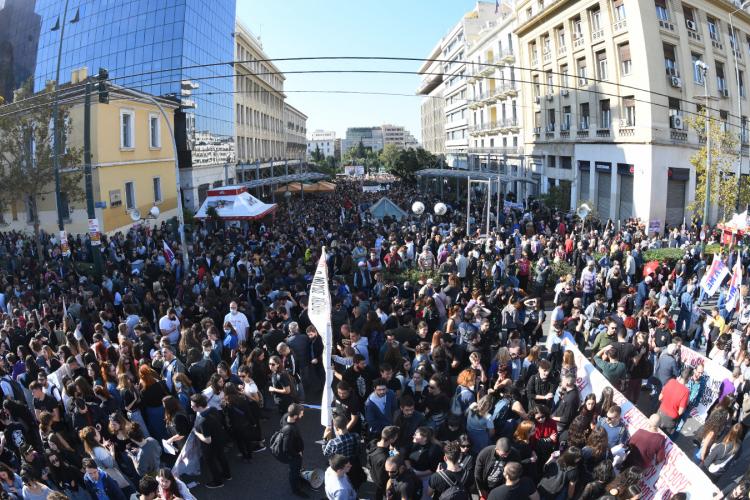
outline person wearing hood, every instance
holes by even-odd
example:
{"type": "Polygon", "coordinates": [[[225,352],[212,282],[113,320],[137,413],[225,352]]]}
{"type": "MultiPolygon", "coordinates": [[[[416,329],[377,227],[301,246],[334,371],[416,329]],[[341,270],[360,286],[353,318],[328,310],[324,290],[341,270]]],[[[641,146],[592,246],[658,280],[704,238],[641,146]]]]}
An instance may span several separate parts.
{"type": "Polygon", "coordinates": [[[107,473],[98,467],[93,459],[89,458],[84,458],[82,464],[85,471],[84,478],[84,485],[91,497],[100,500],[125,500],[126,496],[122,491],[115,480],[110,477],[107,473]]]}
{"type": "Polygon", "coordinates": [[[387,426],[393,425],[393,416],[397,407],[396,396],[392,390],[387,389],[387,385],[384,379],[380,378],[373,383],[374,389],[368,398],[365,404],[365,418],[368,425],[370,434],[379,435],[383,428],[387,426]]]}

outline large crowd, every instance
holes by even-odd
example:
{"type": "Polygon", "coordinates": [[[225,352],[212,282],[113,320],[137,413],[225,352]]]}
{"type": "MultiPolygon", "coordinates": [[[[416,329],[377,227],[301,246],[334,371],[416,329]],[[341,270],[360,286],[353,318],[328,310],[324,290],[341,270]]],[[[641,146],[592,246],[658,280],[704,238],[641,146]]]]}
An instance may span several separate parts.
{"type": "MultiPolygon", "coordinates": [[[[490,235],[466,234],[461,209],[437,216],[429,212],[439,197],[393,181],[386,196],[407,210],[416,199],[428,207],[424,214],[377,220],[366,209],[384,193],[363,192],[361,182],[340,181],[334,193],[284,199],[274,219],[253,223],[196,225],[190,235],[189,263],[183,262],[174,226],[138,226],[92,245],[85,235],[69,238],[70,256],[64,256],[54,236],[35,239],[18,233],[0,233],[0,493],[10,499],[193,499],[188,483],[200,476],[206,488],[220,488],[235,474],[252,467],[255,452],[271,453],[288,470],[290,493],[303,497],[313,494],[300,473],[307,453],[328,457],[323,486],[328,499],[351,500],[370,493],[377,499],[628,499],[641,499],[644,472],[664,462],[666,436],[677,437],[707,388],[703,365],[689,366],[680,359],[682,345],[701,352],[733,373],[695,436],[694,461],[729,499],[747,499],[749,486],[747,430],[750,425],[750,357],[747,350],[750,310],[745,286],[739,306],[729,312],[725,285],[714,306],[699,284],[711,260],[697,227],[675,227],[650,235],[639,221],[583,221],[535,202],[502,209],[490,235]],[[585,353],[609,383],[650,416],[647,426],[630,435],[612,389],[581,396],[573,347],[585,353]],[[309,284],[324,246],[332,298],[333,356],[325,361],[323,339],[308,317],[309,284]],[[331,425],[325,430],[321,450],[308,450],[299,424],[321,400],[327,362],[335,369],[331,425]],[[684,249],[683,258],[653,266],[644,260],[646,250],[663,247],[684,249]],[[97,277],[88,265],[93,252],[102,252],[103,274],[97,277]],[[232,446],[242,461],[226,458],[232,446]]],[[[720,256],[731,270],[737,258],[747,271],[750,249],[740,246],[720,256]]],[[[474,215],[479,228],[487,210],[479,204],[474,215]]],[[[694,498],[685,490],[671,498],[694,498]]]]}

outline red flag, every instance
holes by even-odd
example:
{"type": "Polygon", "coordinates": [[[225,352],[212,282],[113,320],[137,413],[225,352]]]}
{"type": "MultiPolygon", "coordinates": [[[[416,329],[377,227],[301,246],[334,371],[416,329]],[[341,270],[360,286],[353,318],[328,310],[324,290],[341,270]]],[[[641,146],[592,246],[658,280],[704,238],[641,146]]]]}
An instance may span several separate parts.
{"type": "Polygon", "coordinates": [[[174,261],[175,257],[174,253],[169,246],[166,241],[163,241],[163,254],[165,258],[170,264],[174,261]]]}

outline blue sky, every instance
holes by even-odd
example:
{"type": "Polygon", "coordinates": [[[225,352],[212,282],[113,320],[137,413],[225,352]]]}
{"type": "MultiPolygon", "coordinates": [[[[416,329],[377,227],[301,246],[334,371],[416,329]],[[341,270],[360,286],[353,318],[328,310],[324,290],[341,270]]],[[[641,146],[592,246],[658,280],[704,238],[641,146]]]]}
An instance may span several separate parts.
{"type": "MultiPolygon", "coordinates": [[[[237,17],[255,34],[261,36],[263,48],[270,58],[326,56],[376,56],[425,58],[437,43],[476,3],[469,0],[385,0],[376,1],[325,0],[237,0],[237,17]]],[[[420,142],[420,97],[413,96],[420,82],[418,75],[328,74],[287,74],[284,90],[344,90],[411,94],[407,97],[391,96],[287,92],[287,101],[308,115],[308,134],[316,129],[334,130],[342,138],[347,127],[378,125],[388,123],[405,126],[420,142]]],[[[281,61],[276,63],[282,71],[334,70],[346,69],[416,71],[421,62],[385,61],[281,61]]]]}

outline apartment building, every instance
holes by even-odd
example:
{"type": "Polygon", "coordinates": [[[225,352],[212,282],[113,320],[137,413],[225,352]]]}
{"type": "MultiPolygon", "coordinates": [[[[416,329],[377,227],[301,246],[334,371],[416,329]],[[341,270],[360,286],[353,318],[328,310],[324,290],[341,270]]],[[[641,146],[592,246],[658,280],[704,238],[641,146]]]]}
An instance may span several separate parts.
{"type": "Polygon", "coordinates": [[[381,125],[384,146],[389,144],[393,144],[400,149],[414,148],[418,147],[418,143],[411,133],[402,126],[387,124],[381,125]]]}
{"type": "Polygon", "coordinates": [[[237,157],[240,164],[252,164],[259,161],[262,168],[272,162],[285,159],[286,153],[287,122],[285,118],[284,94],[283,89],[285,77],[264,51],[261,42],[238,20],[235,27],[235,90],[234,98],[237,157]]]}
{"type": "Polygon", "coordinates": [[[307,133],[306,124],[307,116],[295,107],[285,102],[284,105],[284,121],[286,125],[286,158],[291,159],[300,160],[304,158],[307,146],[306,133],[307,133]]]}
{"type": "Polygon", "coordinates": [[[335,131],[326,131],[318,129],[313,132],[310,140],[307,141],[307,158],[311,158],[313,153],[317,148],[325,157],[331,156],[336,157],[336,135],[335,131]]]}
{"type": "MultiPolygon", "coordinates": [[[[474,8],[466,14],[448,33],[433,50],[428,59],[440,59],[439,65],[427,60],[418,71],[424,77],[417,94],[432,98],[442,98],[444,109],[445,154],[447,165],[456,168],[468,168],[469,135],[468,130],[468,98],[466,57],[471,43],[476,40],[480,31],[486,23],[498,17],[495,2],[477,2],[474,8]],[[441,73],[442,82],[437,78],[431,73],[441,73]]],[[[426,100],[422,107],[423,121],[432,121],[429,117],[425,119],[425,113],[430,113],[433,106],[426,100]]],[[[429,135],[422,140],[426,144],[436,142],[429,135]]]]}
{"type": "Polygon", "coordinates": [[[418,73],[421,77],[421,82],[416,94],[424,96],[420,107],[421,123],[421,134],[422,144],[425,149],[437,155],[444,155],[446,138],[445,127],[445,102],[443,96],[443,85],[442,64],[439,60],[442,52],[440,41],[428,56],[426,61],[420,66],[418,73]]]}
{"type": "MultiPolygon", "coordinates": [[[[584,201],[592,203],[601,218],[623,219],[633,215],[654,223],[676,225],[692,216],[685,207],[694,199],[696,174],[689,161],[705,139],[687,125],[690,119],[705,113],[705,92],[709,95],[710,116],[741,134],[742,144],[747,145],[746,118],[747,109],[746,62],[750,55],[750,17],[731,1],[703,0],[680,2],[672,0],[525,0],[518,3],[518,35],[521,52],[520,60],[524,116],[530,125],[523,130],[528,153],[541,170],[543,191],[556,184],[570,193],[571,208],[584,201]],[[697,60],[709,65],[706,78],[696,65],[697,60]],[[729,29],[730,12],[735,30],[729,29]],[[737,112],[738,105],[744,108],[743,114],[737,112]]],[[[718,214],[713,209],[709,221],[715,221],[718,214]]]]}
{"type": "Polygon", "coordinates": [[[501,171],[514,179],[527,178],[528,182],[513,180],[507,189],[516,193],[520,200],[534,193],[541,177],[525,169],[524,153],[523,118],[517,56],[518,42],[514,32],[516,25],[516,9],[512,2],[503,2],[498,9],[498,17],[486,23],[467,51],[469,99],[468,108],[469,130],[469,165],[471,169],[501,171]]]}

